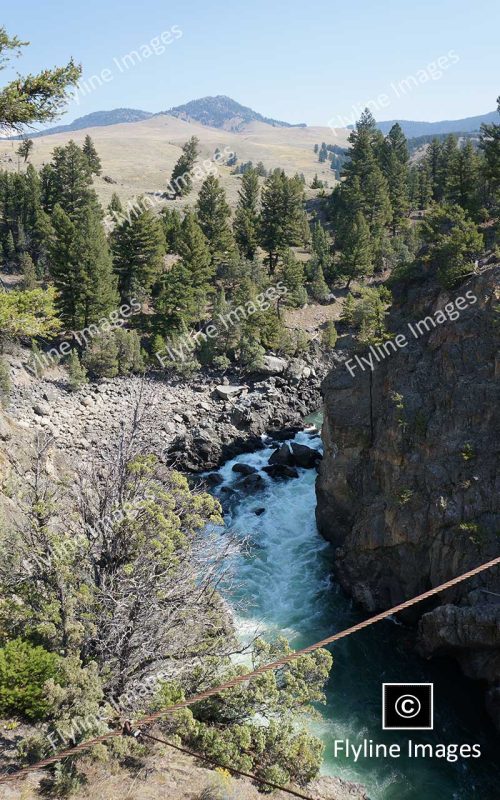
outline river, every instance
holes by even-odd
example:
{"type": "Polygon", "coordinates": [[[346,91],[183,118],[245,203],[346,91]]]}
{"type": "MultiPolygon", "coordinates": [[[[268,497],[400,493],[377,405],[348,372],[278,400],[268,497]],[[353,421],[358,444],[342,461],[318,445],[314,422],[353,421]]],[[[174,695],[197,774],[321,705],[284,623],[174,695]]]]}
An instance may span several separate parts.
{"type": "MultiPolygon", "coordinates": [[[[389,619],[332,646],[334,662],[327,690],[327,705],[320,707],[322,721],[310,723],[326,746],[322,772],[362,783],[366,786],[371,800],[496,800],[500,797],[500,769],[496,761],[497,738],[484,710],[480,688],[463,678],[454,663],[438,660],[428,662],[419,658],[411,647],[411,631],[389,619]],[[381,686],[382,682],[434,682],[435,730],[410,732],[412,741],[426,743],[480,743],[482,758],[449,762],[442,758],[411,758],[406,755],[409,733],[381,730],[381,686]],[[376,743],[399,743],[403,755],[393,759],[362,758],[355,763],[352,758],[334,758],[333,740],[348,739],[358,745],[364,737],[376,743]]],[[[238,497],[226,519],[227,524],[238,537],[248,539],[250,544],[235,564],[237,592],[226,598],[235,610],[238,633],[242,641],[249,640],[256,629],[268,636],[282,632],[295,648],[302,647],[353,624],[363,618],[332,580],[333,551],[320,536],[315,525],[315,470],[300,469],[298,479],[273,480],[261,472],[266,484],[262,491],[238,497]],[[258,516],[255,511],[260,508],[266,510],[258,516]]],[[[242,476],[231,471],[235,462],[243,462],[260,470],[268,461],[274,446],[253,453],[241,455],[224,465],[219,472],[225,482],[215,490],[218,495],[242,476]]],[[[295,441],[320,449],[320,437],[304,430],[295,437],[295,441]]]]}

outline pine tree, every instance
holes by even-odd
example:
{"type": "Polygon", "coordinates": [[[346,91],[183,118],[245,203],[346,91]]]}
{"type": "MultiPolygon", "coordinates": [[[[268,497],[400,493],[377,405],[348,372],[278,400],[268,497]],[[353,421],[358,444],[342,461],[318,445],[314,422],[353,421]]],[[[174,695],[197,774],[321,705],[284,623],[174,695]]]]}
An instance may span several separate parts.
{"type": "Polygon", "coordinates": [[[121,217],[123,216],[123,206],[120,199],[118,194],[115,192],[113,192],[110,202],[108,206],[108,211],[115,221],[119,222],[121,217]]]}
{"type": "Polygon", "coordinates": [[[73,348],[69,354],[67,367],[68,373],[68,386],[71,392],[76,392],[88,381],[87,376],[87,372],[85,368],[81,363],[76,349],[73,348]]]}
{"type": "MultiPolygon", "coordinates": [[[[488,198],[488,202],[493,205],[500,205],[500,124],[493,123],[491,124],[483,124],[481,127],[480,142],[479,146],[484,156],[484,164],[482,171],[487,187],[486,194],[488,198]]],[[[500,115],[500,95],[497,99],[497,110],[500,115]]]]}
{"type": "Polygon", "coordinates": [[[161,271],[165,249],[163,232],[161,223],[149,208],[132,214],[116,227],[112,235],[112,245],[114,269],[118,276],[119,292],[123,302],[130,303],[133,298],[142,301],[146,298],[153,284],[158,278],[161,271]]]}
{"type": "Polygon", "coordinates": [[[371,249],[371,240],[369,227],[362,214],[358,212],[355,218],[350,222],[348,230],[345,237],[341,257],[341,269],[342,273],[347,279],[347,288],[349,287],[352,280],[362,278],[367,275],[371,274],[373,267],[371,249]]]}
{"type": "Polygon", "coordinates": [[[332,271],[332,262],[331,249],[328,235],[324,227],[318,221],[312,228],[312,249],[316,259],[321,266],[324,276],[329,280],[333,278],[332,271]]]}
{"type": "Polygon", "coordinates": [[[201,187],[196,207],[198,222],[207,240],[210,253],[214,265],[227,260],[234,248],[234,241],[229,222],[231,211],[227,203],[224,190],[220,185],[219,179],[210,174],[203,183],[201,187]]]}
{"type": "Polygon", "coordinates": [[[84,352],[83,359],[83,363],[86,369],[93,375],[98,378],[112,378],[118,376],[118,346],[114,334],[110,332],[100,334],[94,337],[88,349],[84,352]]]}
{"type": "Polygon", "coordinates": [[[61,318],[67,326],[75,331],[96,322],[110,312],[116,306],[117,300],[110,252],[98,210],[92,205],[81,211],[78,219],[74,222],[58,204],[52,215],[53,232],[49,249],[51,275],[58,291],[57,304],[61,318]]]}
{"type": "Polygon", "coordinates": [[[362,183],[361,186],[364,198],[364,202],[365,218],[369,225],[370,231],[376,231],[381,229],[390,222],[392,215],[392,211],[388,183],[379,166],[375,163],[362,183]]]}
{"type": "Polygon", "coordinates": [[[322,331],[322,343],[325,347],[329,349],[333,349],[336,344],[338,339],[338,335],[334,321],[330,320],[326,324],[322,331]]]}
{"type": "Polygon", "coordinates": [[[102,167],[101,162],[94,144],[89,134],[86,134],[82,150],[82,151],[87,160],[91,174],[99,176],[102,171],[102,167]]]}
{"type": "Polygon", "coordinates": [[[37,279],[35,267],[32,259],[28,252],[23,252],[20,257],[20,266],[23,277],[23,290],[31,290],[37,288],[37,279]]]}
{"type": "Polygon", "coordinates": [[[160,294],[154,301],[156,316],[155,324],[157,329],[164,335],[170,335],[187,330],[200,317],[200,309],[196,301],[195,293],[191,282],[192,276],[189,268],[182,260],[173,265],[169,271],[163,276],[160,294]]]}
{"type": "Polygon", "coordinates": [[[444,187],[442,183],[441,166],[441,145],[438,139],[436,138],[430,142],[426,155],[426,163],[430,180],[433,201],[439,202],[442,199],[444,187]]]}
{"type": "Polygon", "coordinates": [[[181,232],[181,215],[177,209],[164,208],[161,213],[160,217],[163,228],[164,238],[165,238],[166,250],[169,253],[176,253],[181,232]]]}
{"type": "Polygon", "coordinates": [[[318,177],[317,173],[316,173],[311,184],[311,188],[316,190],[319,189],[323,188],[323,183],[318,177]]]}
{"type": "MultiPolygon", "coordinates": [[[[78,82],[82,70],[71,60],[66,66],[47,69],[38,74],[25,76],[18,75],[9,83],[0,90],[0,129],[12,129],[21,130],[26,126],[53,120],[65,105],[69,88],[78,82]]],[[[13,55],[17,55],[20,49],[28,44],[15,37],[10,37],[3,26],[0,30],[0,67],[3,68],[13,55]]]]}
{"type": "Polygon", "coordinates": [[[327,161],[328,157],[328,152],[327,147],[325,142],[323,142],[319,151],[319,154],[318,159],[320,163],[323,163],[327,161]]]}
{"type": "Polygon", "coordinates": [[[409,157],[406,139],[400,126],[397,122],[392,127],[384,142],[382,154],[384,172],[388,185],[388,191],[392,214],[391,222],[393,235],[395,235],[402,221],[406,216],[409,210],[409,199],[408,184],[409,180],[408,169],[408,163],[409,157]]]}
{"type": "Polygon", "coordinates": [[[72,220],[90,203],[97,205],[97,197],[92,185],[92,176],[88,160],[79,147],[72,140],[65,146],[55,147],[52,162],[44,167],[41,172],[42,180],[42,194],[45,211],[51,212],[57,203],[61,206],[72,220]]]}
{"type": "Polygon", "coordinates": [[[250,260],[254,259],[258,244],[258,235],[259,217],[258,213],[259,191],[259,183],[257,174],[254,169],[250,169],[242,176],[241,187],[238,193],[238,203],[235,214],[234,225],[234,233],[235,239],[241,254],[250,260]]]}
{"type": "Polygon", "coordinates": [[[174,167],[170,181],[169,188],[175,197],[185,196],[192,190],[192,178],[191,173],[199,153],[199,140],[194,136],[182,146],[182,154],[174,167]]]}
{"type": "Polygon", "coordinates": [[[479,161],[471,141],[467,140],[464,146],[456,150],[449,166],[445,195],[448,201],[459,204],[463,208],[470,213],[477,212],[479,203],[478,189],[479,161]]]}
{"type": "Polygon", "coordinates": [[[10,268],[14,265],[16,257],[16,251],[14,239],[13,234],[11,229],[9,229],[3,243],[4,260],[7,267],[10,268]]]}
{"type": "Polygon", "coordinates": [[[213,282],[215,271],[212,261],[209,244],[196,218],[193,213],[188,212],[182,222],[180,239],[178,245],[178,253],[189,272],[189,283],[194,295],[194,301],[198,307],[201,312],[206,304],[208,295],[214,290],[213,282]]]}
{"type": "Polygon", "coordinates": [[[309,292],[314,299],[319,302],[323,302],[329,297],[330,293],[324,277],[322,266],[315,258],[313,261],[311,281],[309,288],[309,292]]]}
{"type": "Polygon", "coordinates": [[[118,298],[111,254],[99,211],[93,205],[89,205],[82,214],[78,221],[74,243],[74,253],[82,279],[80,290],[80,316],[82,328],[95,323],[115,309],[118,303],[118,298]]]}
{"type": "Polygon", "coordinates": [[[16,152],[18,156],[24,159],[24,163],[26,163],[29,157],[34,146],[34,143],[32,139],[23,139],[16,152]]]}
{"type": "Polygon", "coordinates": [[[304,276],[304,265],[294,255],[292,251],[288,249],[283,256],[281,268],[281,280],[287,289],[287,293],[284,298],[285,305],[292,307],[302,307],[307,301],[307,293],[304,286],[305,279],[304,276]]]}
{"type": "Polygon", "coordinates": [[[269,271],[273,275],[278,262],[279,254],[289,247],[300,243],[303,230],[303,215],[302,211],[303,193],[302,183],[294,178],[288,178],[282,170],[275,170],[267,179],[264,185],[262,193],[262,205],[260,235],[261,244],[268,254],[269,271]]]}
{"type": "Polygon", "coordinates": [[[346,297],[343,304],[340,319],[343,323],[349,326],[353,325],[354,319],[354,315],[356,307],[356,303],[353,295],[349,292],[346,297]]]}

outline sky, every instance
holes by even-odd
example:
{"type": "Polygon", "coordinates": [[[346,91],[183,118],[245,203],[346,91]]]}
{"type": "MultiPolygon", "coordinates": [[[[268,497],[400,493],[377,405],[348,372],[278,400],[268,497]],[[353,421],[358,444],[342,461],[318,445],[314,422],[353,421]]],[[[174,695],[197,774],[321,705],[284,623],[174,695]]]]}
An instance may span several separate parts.
{"type": "Polygon", "coordinates": [[[340,126],[354,121],[362,108],[369,104],[377,119],[408,119],[432,121],[472,116],[494,110],[500,90],[499,52],[500,4],[494,0],[383,0],[382,4],[371,0],[317,0],[311,3],[288,0],[250,0],[228,3],[217,0],[86,0],[82,2],[25,0],[4,7],[0,20],[8,32],[30,42],[20,58],[0,76],[1,85],[14,76],[66,63],[71,56],[83,66],[83,80],[61,119],[62,123],[94,111],[123,107],[158,112],[199,97],[223,93],[267,116],[296,123],[340,126]]]}

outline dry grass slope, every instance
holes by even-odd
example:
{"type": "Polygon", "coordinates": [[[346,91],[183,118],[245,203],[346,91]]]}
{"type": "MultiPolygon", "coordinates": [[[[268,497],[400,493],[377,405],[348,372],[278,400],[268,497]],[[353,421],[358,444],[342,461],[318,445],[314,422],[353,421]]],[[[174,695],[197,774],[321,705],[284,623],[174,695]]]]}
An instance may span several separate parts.
{"type": "MultiPolygon", "coordinates": [[[[37,168],[49,161],[54,147],[67,143],[71,138],[81,145],[87,133],[92,137],[102,160],[103,174],[94,181],[102,203],[106,206],[115,190],[124,204],[140,194],[162,192],[168,183],[173,167],[179,156],[182,144],[193,135],[201,140],[201,159],[211,158],[217,146],[222,150],[228,146],[238,155],[239,163],[251,160],[255,163],[262,161],[267,169],[280,167],[290,174],[304,172],[308,186],[316,174],[331,186],[336,182],[328,163],[320,165],[313,151],[314,144],[324,141],[346,146],[348,131],[337,132],[336,137],[328,127],[279,128],[258,122],[252,123],[240,132],[231,132],[184,121],[169,115],[160,115],[141,122],[93,128],[35,138],[31,161],[37,168]],[[107,183],[103,176],[110,176],[117,184],[107,183]]],[[[0,140],[0,167],[12,170],[24,169],[15,152],[19,142],[0,140]]],[[[231,174],[231,168],[220,168],[220,175],[231,205],[235,206],[240,178],[231,174]]],[[[175,201],[175,205],[191,204],[195,201],[199,185],[195,183],[195,191],[184,200],[175,201]]]]}

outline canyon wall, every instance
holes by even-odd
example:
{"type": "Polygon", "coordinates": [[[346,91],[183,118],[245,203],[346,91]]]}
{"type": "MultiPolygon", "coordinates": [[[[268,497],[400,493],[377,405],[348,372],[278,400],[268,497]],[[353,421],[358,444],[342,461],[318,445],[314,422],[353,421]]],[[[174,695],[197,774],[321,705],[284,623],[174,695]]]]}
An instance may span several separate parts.
{"type": "MultiPolygon", "coordinates": [[[[396,290],[388,326],[392,336],[403,331],[409,343],[376,362],[375,370],[362,370],[357,361],[350,362],[353,375],[341,364],[323,382],[325,413],[323,433],[325,453],[317,481],[317,519],[320,532],[337,547],[336,568],[341,585],[369,612],[387,608],[443,582],[500,554],[500,497],[497,464],[499,440],[499,289],[500,267],[493,264],[453,291],[445,291],[425,278],[396,290]],[[475,298],[455,321],[446,320],[415,339],[408,326],[446,306],[468,292],[475,298]]],[[[446,654],[456,657],[467,676],[487,682],[487,705],[500,728],[500,568],[495,568],[410,611],[405,620],[418,623],[418,648],[423,655],[446,654]]],[[[358,348],[358,355],[366,355],[366,349],[358,348]]]]}

